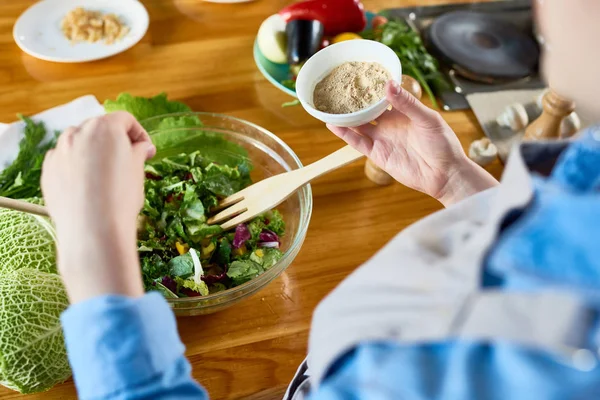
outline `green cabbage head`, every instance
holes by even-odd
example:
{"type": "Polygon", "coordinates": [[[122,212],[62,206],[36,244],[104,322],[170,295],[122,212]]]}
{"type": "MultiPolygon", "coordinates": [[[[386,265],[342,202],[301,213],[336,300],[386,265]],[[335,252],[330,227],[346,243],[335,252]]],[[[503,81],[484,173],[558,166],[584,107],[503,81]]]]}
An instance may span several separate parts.
{"type": "Polygon", "coordinates": [[[0,209],[0,384],[22,393],[32,393],[46,390],[58,383],[65,381],[71,375],[59,317],[68,305],[68,299],[60,277],[56,272],[54,240],[46,220],[22,213],[0,209]]]}
{"type": "Polygon", "coordinates": [[[54,240],[49,223],[43,218],[20,212],[0,208],[0,274],[22,268],[30,268],[45,272],[56,273],[56,261],[54,240]]]}

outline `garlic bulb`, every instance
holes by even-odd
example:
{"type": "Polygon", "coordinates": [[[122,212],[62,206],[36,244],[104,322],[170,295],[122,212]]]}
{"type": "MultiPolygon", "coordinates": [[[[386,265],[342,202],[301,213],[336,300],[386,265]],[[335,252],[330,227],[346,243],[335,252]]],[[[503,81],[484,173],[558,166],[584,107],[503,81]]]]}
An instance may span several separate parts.
{"type": "Polygon", "coordinates": [[[563,138],[567,138],[572,136],[581,129],[581,121],[578,115],[574,112],[573,112],[564,118],[561,124],[560,137],[563,138]]]}
{"type": "Polygon", "coordinates": [[[497,117],[496,121],[500,126],[510,128],[514,132],[518,132],[526,128],[529,123],[528,115],[524,106],[520,103],[516,103],[509,106],[497,117]]]}
{"type": "Polygon", "coordinates": [[[469,148],[469,158],[473,160],[476,163],[482,166],[485,166],[493,162],[496,158],[498,154],[497,147],[487,138],[482,138],[482,139],[473,141],[469,148]]]}

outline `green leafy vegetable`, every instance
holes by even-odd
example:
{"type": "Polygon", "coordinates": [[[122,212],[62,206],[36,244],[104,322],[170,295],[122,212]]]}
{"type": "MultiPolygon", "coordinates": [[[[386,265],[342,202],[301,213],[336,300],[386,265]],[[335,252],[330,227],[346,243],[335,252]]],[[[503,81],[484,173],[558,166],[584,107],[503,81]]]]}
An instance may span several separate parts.
{"type": "Polygon", "coordinates": [[[190,128],[202,128],[203,125],[200,119],[194,115],[182,115],[180,116],[169,116],[162,118],[156,118],[140,121],[143,127],[150,133],[152,133],[152,140],[155,146],[162,151],[164,151],[170,148],[179,146],[180,143],[196,140],[205,136],[204,131],[199,129],[193,130],[190,128]]]}
{"type": "Polygon", "coordinates": [[[47,133],[45,126],[42,122],[35,122],[30,118],[18,115],[25,123],[24,136],[20,143],[18,155],[14,162],[0,173],[0,196],[15,198],[28,198],[41,196],[40,181],[42,164],[47,151],[55,145],[56,139],[44,143],[47,133]]]}
{"type": "Polygon", "coordinates": [[[56,273],[56,264],[54,239],[44,225],[43,219],[32,215],[6,209],[0,209],[0,275],[22,268],[32,268],[45,272],[56,273]]]}
{"type": "Polygon", "coordinates": [[[287,102],[285,102],[282,104],[282,108],[291,107],[295,106],[300,105],[300,101],[297,99],[287,102]]]}
{"type": "Polygon", "coordinates": [[[206,283],[202,281],[196,282],[190,279],[183,279],[176,276],[175,280],[180,288],[188,289],[201,295],[205,296],[209,294],[209,289],[206,283]]]}
{"type": "Polygon", "coordinates": [[[433,90],[441,91],[448,88],[449,84],[439,70],[439,64],[435,58],[428,53],[418,33],[404,22],[394,20],[390,20],[389,22],[375,29],[368,30],[362,33],[363,38],[378,41],[388,46],[397,54],[401,61],[403,72],[417,80],[425,91],[436,108],[438,106],[433,90]]]}
{"type": "Polygon", "coordinates": [[[216,282],[218,283],[214,283],[210,288],[209,294],[220,292],[226,290],[227,288],[224,284],[220,283],[216,282]]]}
{"type": "Polygon", "coordinates": [[[32,393],[46,390],[58,383],[65,381],[71,374],[64,343],[60,321],[60,315],[69,304],[60,276],[27,268],[23,268],[12,271],[4,271],[0,276],[0,384],[23,393],[32,393]]]}
{"type": "Polygon", "coordinates": [[[108,113],[116,111],[126,111],[130,113],[139,121],[143,121],[150,118],[167,114],[186,112],[192,111],[186,104],[175,101],[169,101],[166,94],[162,93],[150,98],[134,96],[128,93],[122,93],[118,95],[116,100],[105,100],[104,105],[105,111],[108,113]]]}
{"type": "Polygon", "coordinates": [[[160,282],[154,282],[154,285],[157,291],[159,291],[165,298],[170,299],[180,298],[168,288],[160,282]]]}
{"type": "Polygon", "coordinates": [[[170,260],[168,264],[169,268],[170,275],[174,277],[184,278],[188,278],[194,274],[194,266],[192,258],[190,254],[186,252],[186,254],[176,257],[170,260]]]}
{"type": "Polygon", "coordinates": [[[277,249],[270,248],[267,248],[263,249],[264,254],[262,258],[262,265],[265,270],[270,268],[273,266],[282,258],[283,254],[277,249]]]}
{"type": "MultiPolygon", "coordinates": [[[[0,384],[23,393],[39,392],[67,379],[71,374],[65,350],[59,317],[61,312],[67,307],[68,302],[61,278],[56,274],[55,255],[55,246],[51,226],[47,220],[27,214],[0,208],[0,384]]],[[[37,198],[31,202],[41,203],[37,198]]]]}
{"type": "Polygon", "coordinates": [[[232,252],[232,248],[231,244],[227,238],[224,237],[219,240],[218,249],[215,258],[216,262],[221,265],[227,265],[230,260],[232,252]]]}
{"type": "Polygon", "coordinates": [[[138,251],[140,256],[144,281],[147,290],[157,290],[171,297],[165,288],[178,297],[203,295],[244,283],[269,268],[281,258],[282,254],[278,248],[260,249],[261,245],[279,247],[278,235],[284,235],[285,225],[279,212],[273,211],[254,219],[244,226],[244,231],[248,232],[248,238],[233,246],[232,233],[224,233],[219,225],[208,225],[206,221],[219,199],[230,195],[251,184],[250,173],[251,167],[243,158],[234,165],[223,164],[197,152],[186,154],[173,154],[147,166],[145,186],[146,197],[142,213],[145,219],[145,227],[138,237],[138,251]],[[187,251],[192,247],[201,261],[202,271],[198,274],[192,255],[187,251]],[[174,280],[178,285],[168,283],[174,280]]]}
{"type": "MultiPolygon", "coordinates": [[[[153,281],[166,275],[169,273],[169,265],[162,260],[161,257],[156,254],[153,254],[150,256],[142,259],[141,268],[142,266],[142,274],[145,279],[145,285],[150,285],[153,281]]],[[[151,251],[155,248],[148,247],[146,251],[151,251]]]]}
{"type": "Polygon", "coordinates": [[[259,264],[249,259],[247,260],[239,260],[232,262],[227,272],[227,276],[237,285],[242,284],[256,277],[264,271],[263,267],[259,264]]]}
{"type": "Polygon", "coordinates": [[[279,236],[283,235],[285,231],[285,223],[282,216],[280,212],[276,210],[272,210],[266,214],[266,221],[269,221],[265,228],[274,232],[279,236]]]}

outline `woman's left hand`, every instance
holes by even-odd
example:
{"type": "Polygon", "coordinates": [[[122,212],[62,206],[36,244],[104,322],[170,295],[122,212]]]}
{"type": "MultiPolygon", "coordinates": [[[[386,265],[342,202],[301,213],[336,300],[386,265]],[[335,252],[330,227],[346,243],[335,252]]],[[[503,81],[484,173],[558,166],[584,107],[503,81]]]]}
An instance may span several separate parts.
{"type": "Polygon", "coordinates": [[[44,161],[42,177],[42,189],[47,207],[56,227],[58,242],[58,266],[72,303],[103,294],[117,294],[131,296],[142,296],[143,290],[136,247],[136,219],[143,204],[144,162],[157,152],[147,133],[131,114],[124,112],[117,112],[88,120],[79,127],[68,128],[59,138],[56,148],[48,152],[44,161]]]}

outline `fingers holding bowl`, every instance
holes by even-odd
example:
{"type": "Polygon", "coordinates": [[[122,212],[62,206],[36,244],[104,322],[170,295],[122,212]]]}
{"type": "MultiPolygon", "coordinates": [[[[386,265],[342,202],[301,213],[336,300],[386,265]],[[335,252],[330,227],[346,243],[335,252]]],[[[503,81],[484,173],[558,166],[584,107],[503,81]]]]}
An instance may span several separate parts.
{"type": "Polygon", "coordinates": [[[348,144],[363,154],[367,155],[371,150],[373,146],[373,142],[369,136],[365,135],[353,128],[340,127],[328,124],[327,123],[327,127],[330,131],[343,140],[348,144]]]}

